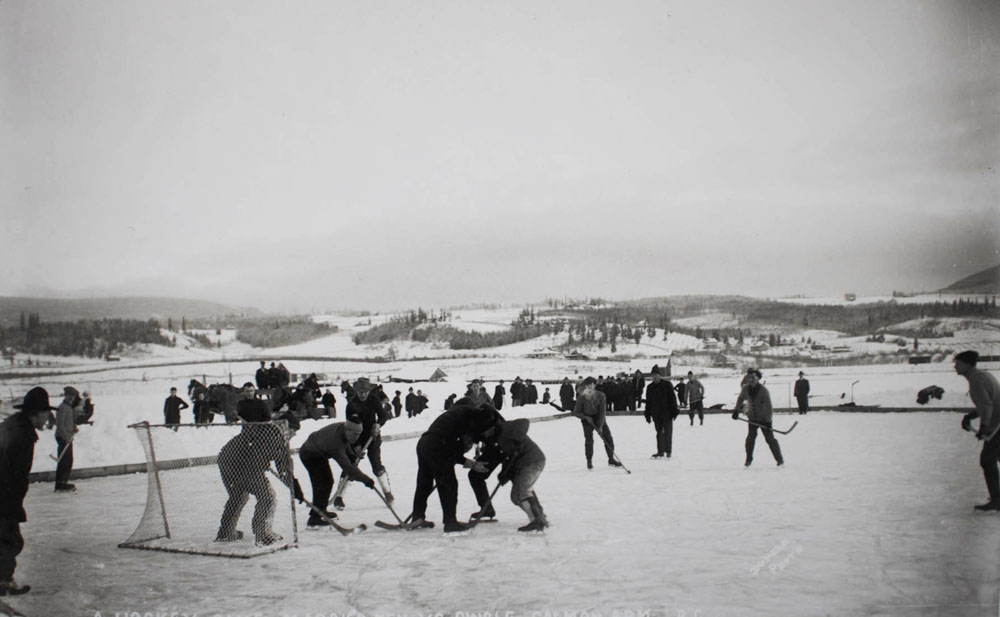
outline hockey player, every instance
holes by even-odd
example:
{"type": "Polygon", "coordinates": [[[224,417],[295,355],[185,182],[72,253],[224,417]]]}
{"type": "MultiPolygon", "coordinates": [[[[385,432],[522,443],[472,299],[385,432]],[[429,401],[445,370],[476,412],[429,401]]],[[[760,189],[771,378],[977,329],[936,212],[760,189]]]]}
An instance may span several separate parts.
{"type": "Polygon", "coordinates": [[[976,368],[980,356],[976,351],[962,351],[954,357],[954,365],[956,373],[966,378],[969,385],[969,394],[976,408],[962,418],[962,427],[966,430],[972,430],[971,420],[978,417],[980,421],[976,437],[984,442],[980,457],[980,461],[989,495],[989,502],[973,507],[977,511],[1000,511],[1000,471],[998,471],[998,459],[1000,459],[1000,385],[994,376],[976,368]]]}
{"type": "Polygon", "coordinates": [[[745,384],[736,402],[732,418],[736,420],[741,412],[746,414],[749,421],[748,434],[745,443],[746,457],[745,466],[749,467],[752,463],[756,436],[758,429],[762,432],[778,466],[782,467],[784,463],[780,447],[773,433],[772,422],[773,411],[769,392],[765,386],[760,383],[762,375],[758,369],[749,369],[744,379],[745,384]]]}
{"type": "Polygon", "coordinates": [[[421,437],[416,447],[418,467],[412,512],[409,517],[408,528],[414,528],[426,525],[425,517],[428,497],[436,487],[441,504],[445,533],[468,530],[469,524],[458,522],[456,516],[458,485],[454,465],[461,463],[470,468],[485,472],[485,467],[473,460],[464,457],[464,453],[476,442],[482,440],[485,433],[502,420],[497,412],[490,407],[476,407],[464,404],[457,404],[448,411],[441,414],[421,437]]]}
{"type": "MultiPolygon", "coordinates": [[[[356,464],[361,453],[363,426],[359,418],[352,416],[344,422],[330,424],[310,434],[301,447],[299,454],[300,460],[308,472],[312,487],[312,502],[316,508],[326,513],[328,518],[335,518],[337,514],[325,511],[335,482],[329,463],[330,458],[336,461],[347,478],[360,482],[370,489],[374,488],[375,484],[374,480],[362,472],[356,464]]],[[[318,528],[329,524],[315,511],[311,511],[307,524],[307,528],[318,528]]]]}
{"type": "Polygon", "coordinates": [[[646,404],[644,415],[647,423],[654,423],[656,434],[657,452],[650,458],[671,458],[672,452],[672,432],[673,422],[679,413],[675,392],[669,381],[663,380],[659,373],[653,373],[652,381],[645,392],[646,404]]]}
{"type": "Polygon", "coordinates": [[[596,390],[597,381],[591,376],[582,381],[580,392],[575,403],[573,414],[581,419],[585,440],[585,453],[588,469],[593,469],[592,459],[594,447],[593,433],[596,429],[603,437],[609,466],[622,466],[614,456],[614,443],[612,434],[606,422],[606,410],[607,402],[605,394],[596,390]]]}
{"type": "MultiPolygon", "coordinates": [[[[381,461],[381,428],[391,417],[391,406],[384,392],[372,385],[367,378],[361,377],[355,383],[353,387],[354,396],[349,400],[345,412],[345,418],[354,416],[360,419],[363,429],[360,441],[364,450],[367,443],[367,454],[373,473],[376,477],[386,498],[390,503],[394,501],[386,470],[381,461]]],[[[343,496],[351,479],[347,473],[342,473],[334,499],[334,507],[341,511],[345,506],[343,496]]]]}
{"type": "Polygon", "coordinates": [[[540,531],[549,525],[533,487],[545,466],[545,457],[543,452],[527,434],[530,421],[522,418],[500,424],[495,429],[497,442],[503,457],[503,467],[497,478],[502,485],[512,481],[511,498],[512,502],[526,512],[530,523],[517,529],[521,532],[540,531]]]}
{"type": "MultiPolygon", "coordinates": [[[[273,424],[262,424],[270,421],[270,414],[264,402],[254,398],[254,385],[248,381],[243,388],[244,398],[237,407],[242,421],[249,424],[243,426],[241,432],[224,445],[216,459],[223,482],[229,496],[224,508],[216,538],[217,542],[238,541],[244,536],[236,527],[239,517],[251,494],[257,499],[252,522],[252,529],[257,545],[271,545],[283,538],[272,530],[275,507],[275,494],[267,477],[267,471],[271,461],[275,462],[279,476],[288,486],[293,484],[288,438],[279,427],[273,424]]],[[[298,422],[290,413],[287,419],[292,434],[298,429],[298,422]]]]}

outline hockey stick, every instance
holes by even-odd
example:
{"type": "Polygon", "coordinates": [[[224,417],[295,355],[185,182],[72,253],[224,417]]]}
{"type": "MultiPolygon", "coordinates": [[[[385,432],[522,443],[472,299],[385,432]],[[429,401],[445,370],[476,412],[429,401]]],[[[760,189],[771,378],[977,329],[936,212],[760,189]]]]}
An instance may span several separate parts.
{"type": "Polygon", "coordinates": [[[503,484],[498,482],[497,486],[495,488],[490,494],[488,498],[480,510],[477,516],[472,516],[475,520],[469,522],[474,526],[480,523],[485,513],[492,505],[493,498],[503,484]]]}
{"type": "Polygon", "coordinates": [[[603,435],[603,431],[597,428],[596,423],[588,416],[572,413],[570,414],[583,420],[588,421],[593,428],[595,432],[599,435],[605,446],[611,450],[612,457],[627,474],[633,473],[626,467],[618,456],[613,447],[608,443],[607,438],[603,435]]]}
{"type": "Polygon", "coordinates": [[[737,417],[736,419],[761,428],[771,430],[774,432],[785,435],[789,434],[797,425],[799,421],[794,421],[790,428],[784,431],[771,427],[766,426],[743,418],[737,417]]]}
{"type": "Polygon", "coordinates": [[[56,462],[57,466],[59,464],[66,453],[71,447],[76,435],[79,432],[77,431],[73,433],[70,439],[57,457],[49,453],[49,457],[56,462]]]}
{"type": "MultiPolygon", "coordinates": [[[[352,528],[340,525],[328,517],[325,512],[300,495],[299,500],[310,508],[314,512],[326,523],[335,529],[340,533],[345,536],[363,531],[368,528],[364,523],[352,528]]],[[[280,480],[283,484],[288,485],[275,471],[273,468],[269,467],[266,470],[280,480]]]]}
{"type": "Polygon", "coordinates": [[[394,516],[401,527],[404,525],[403,520],[399,517],[390,503],[382,493],[376,486],[373,486],[372,489],[379,497],[394,516]]]}

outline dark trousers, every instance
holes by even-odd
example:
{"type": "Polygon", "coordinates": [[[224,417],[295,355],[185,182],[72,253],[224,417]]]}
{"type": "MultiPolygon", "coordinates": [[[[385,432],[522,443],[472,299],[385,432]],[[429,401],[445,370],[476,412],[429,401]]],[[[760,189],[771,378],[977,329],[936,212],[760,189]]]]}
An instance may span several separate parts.
{"type": "Polygon", "coordinates": [[[989,494],[990,502],[1000,503],[1000,471],[998,471],[998,459],[1000,459],[1000,432],[991,439],[984,443],[980,458],[980,462],[989,494]]]}
{"type": "Polygon", "coordinates": [[[58,456],[61,457],[57,465],[55,484],[57,487],[67,484],[72,470],[73,462],[73,447],[72,440],[65,440],[57,438],[58,456]]]}
{"type": "Polygon", "coordinates": [[[752,461],[754,448],[758,429],[762,432],[776,462],[783,463],[780,447],[771,428],[771,422],[760,424],[765,424],[766,428],[759,427],[753,424],[748,425],[748,434],[745,444],[747,461],[752,461]]]}
{"type": "Polygon", "coordinates": [[[16,558],[20,553],[25,545],[20,530],[20,522],[8,519],[0,519],[0,582],[11,581],[16,567],[16,558]]]}
{"type": "Polygon", "coordinates": [[[326,511],[334,484],[334,479],[328,458],[311,447],[303,447],[300,451],[299,456],[302,463],[309,475],[312,489],[312,502],[319,510],[326,511]]]}
{"type": "Polygon", "coordinates": [[[220,522],[220,535],[230,536],[235,533],[239,517],[250,496],[256,497],[256,504],[252,521],[252,530],[255,537],[259,537],[270,531],[276,507],[276,497],[264,471],[248,470],[239,467],[239,461],[233,462],[220,460],[219,465],[224,485],[229,495],[220,522]]]}
{"type": "Polygon", "coordinates": [[[381,446],[382,440],[380,435],[376,435],[372,440],[367,450],[367,457],[371,464],[373,473],[377,476],[382,475],[385,471],[381,459],[381,446]]]}
{"type": "Polygon", "coordinates": [[[468,474],[468,478],[480,509],[489,501],[489,490],[487,486],[487,480],[494,470],[501,463],[497,462],[493,462],[487,465],[486,472],[479,472],[471,469],[468,474]]]}
{"type": "Polygon", "coordinates": [[[673,420],[668,416],[652,416],[654,427],[656,431],[657,454],[664,454],[668,456],[672,456],[672,434],[673,420]]]}
{"type": "Polygon", "coordinates": [[[704,424],[703,423],[704,414],[703,411],[703,404],[701,400],[690,403],[688,414],[692,425],[696,412],[698,416],[700,423],[704,424]]]}
{"type": "Polygon", "coordinates": [[[800,414],[804,414],[808,412],[809,408],[808,401],[808,397],[797,397],[796,399],[798,404],[799,412],[800,414]]]}
{"type": "MultiPolygon", "coordinates": [[[[582,420],[585,442],[585,454],[588,461],[592,460],[594,449],[594,440],[593,436],[595,429],[594,425],[588,420],[582,420]]],[[[603,437],[605,444],[605,450],[609,460],[614,458],[614,441],[608,424],[605,422],[600,433],[603,437]]]]}
{"type": "Polygon", "coordinates": [[[445,524],[457,521],[456,514],[458,490],[458,484],[454,469],[457,457],[456,452],[439,436],[432,434],[424,434],[416,444],[418,468],[411,519],[425,518],[428,498],[436,486],[442,509],[445,524]]]}

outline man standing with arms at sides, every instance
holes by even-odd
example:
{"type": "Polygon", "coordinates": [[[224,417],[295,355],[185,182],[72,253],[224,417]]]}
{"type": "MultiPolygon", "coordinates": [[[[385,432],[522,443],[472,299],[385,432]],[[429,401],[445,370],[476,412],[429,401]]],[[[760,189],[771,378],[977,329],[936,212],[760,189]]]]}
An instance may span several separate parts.
{"type": "Polygon", "coordinates": [[[498,384],[495,388],[493,398],[493,405],[498,411],[502,409],[504,400],[504,395],[506,394],[506,390],[504,386],[504,381],[500,380],[498,384]]]}
{"type": "Polygon", "coordinates": [[[808,401],[808,397],[810,390],[810,385],[808,380],[804,376],[804,372],[800,371],[798,374],[798,379],[795,383],[794,388],[794,395],[798,404],[799,414],[802,415],[807,414],[809,405],[808,401]]]}
{"type": "Polygon", "coordinates": [[[689,401],[689,408],[688,413],[692,427],[695,414],[697,413],[700,425],[703,425],[704,414],[703,410],[704,388],[700,381],[694,377],[693,372],[688,371],[688,378],[687,393],[689,401]]]}
{"type": "Polygon", "coordinates": [[[414,418],[417,401],[417,398],[414,392],[412,387],[410,387],[407,394],[405,398],[405,409],[407,413],[407,417],[414,418]]]}
{"type": "Polygon", "coordinates": [[[672,431],[673,421],[679,413],[674,391],[669,381],[665,381],[658,373],[654,373],[652,383],[648,386],[645,394],[646,398],[645,417],[647,423],[653,423],[656,431],[657,452],[650,458],[671,458],[672,452],[672,431]]]}
{"type": "Polygon", "coordinates": [[[13,407],[20,411],[9,416],[0,426],[0,596],[25,594],[30,590],[30,585],[18,585],[13,579],[17,557],[23,549],[24,542],[19,525],[27,520],[23,504],[28,488],[30,471],[32,467],[35,443],[38,439],[36,431],[44,427],[53,408],[49,404],[48,392],[40,387],[34,387],[26,394],[22,403],[13,407]]]}
{"type": "Polygon", "coordinates": [[[976,368],[980,356],[977,352],[969,350],[957,354],[954,358],[955,372],[967,379],[969,387],[969,394],[976,409],[962,418],[962,429],[972,430],[971,420],[978,417],[980,421],[976,437],[984,442],[980,457],[980,461],[989,495],[989,502],[975,506],[974,510],[987,512],[1000,511],[1000,471],[998,471],[998,460],[1000,456],[1000,392],[1000,385],[994,376],[976,368]]]}

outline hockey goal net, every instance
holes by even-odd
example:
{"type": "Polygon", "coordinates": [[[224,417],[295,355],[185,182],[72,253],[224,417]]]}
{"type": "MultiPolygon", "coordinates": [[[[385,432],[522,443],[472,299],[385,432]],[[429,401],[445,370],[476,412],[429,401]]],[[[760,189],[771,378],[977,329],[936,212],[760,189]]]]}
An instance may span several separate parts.
{"type": "Polygon", "coordinates": [[[142,444],[146,455],[147,491],[145,510],[135,531],[119,547],[241,558],[249,558],[298,545],[293,490],[290,485],[292,463],[286,422],[264,423],[189,425],[151,425],[147,423],[131,425],[142,444]]]}

